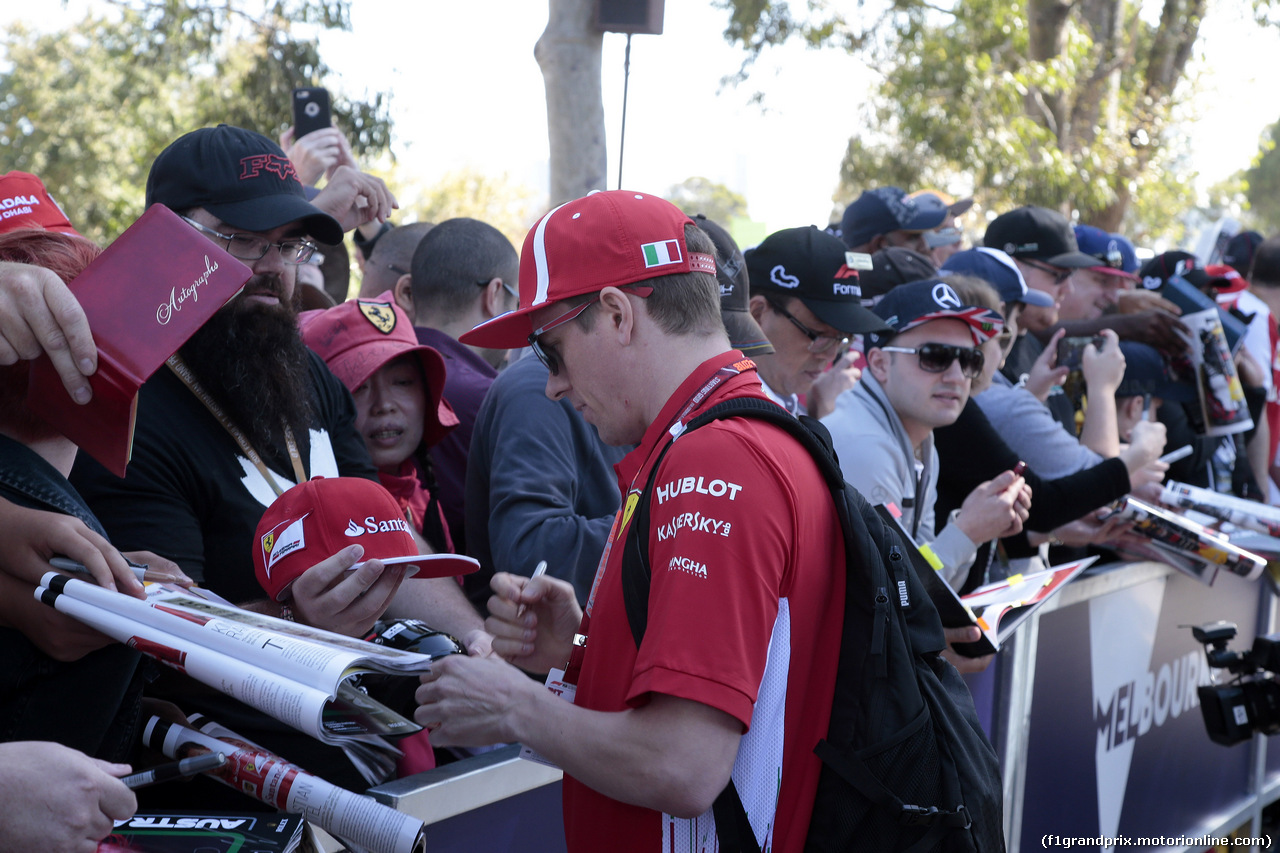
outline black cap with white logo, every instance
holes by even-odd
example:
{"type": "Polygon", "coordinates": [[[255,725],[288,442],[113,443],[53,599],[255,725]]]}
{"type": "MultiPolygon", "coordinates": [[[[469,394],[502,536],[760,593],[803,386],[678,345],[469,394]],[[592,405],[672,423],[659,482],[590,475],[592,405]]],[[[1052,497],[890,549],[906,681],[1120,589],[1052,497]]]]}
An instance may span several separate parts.
{"type": "Polygon", "coordinates": [[[1075,234],[1066,217],[1056,211],[1044,207],[1024,206],[999,216],[989,224],[982,243],[987,247],[1001,250],[1016,260],[1034,260],[1061,268],[1082,269],[1098,265],[1098,259],[1079,251],[1075,234]]]}
{"type": "Polygon", "coordinates": [[[752,295],[779,295],[796,297],[819,319],[845,334],[866,334],[889,329],[880,319],[862,306],[858,269],[870,267],[868,255],[849,252],[840,239],[814,226],[780,230],[767,237],[761,244],[745,253],[751,291],[752,295]]]}

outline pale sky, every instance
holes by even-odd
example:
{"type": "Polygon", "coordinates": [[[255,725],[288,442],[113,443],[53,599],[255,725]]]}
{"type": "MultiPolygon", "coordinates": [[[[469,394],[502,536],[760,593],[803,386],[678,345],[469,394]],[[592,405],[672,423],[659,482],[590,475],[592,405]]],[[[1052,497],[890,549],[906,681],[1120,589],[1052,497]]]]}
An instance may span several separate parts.
{"type": "MultiPolygon", "coordinates": [[[[625,187],[659,193],[694,175],[726,184],[747,198],[750,215],[772,229],[828,222],[839,164],[848,140],[859,129],[859,104],[847,94],[873,86],[874,77],[841,50],[809,50],[791,44],[766,56],[743,87],[720,89],[720,78],[736,70],[743,54],[722,39],[727,13],[705,0],[666,0],[663,34],[633,36],[623,171],[625,187]],[[768,112],[747,102],[756,89],[766,92],[768,112]]],[[[547,152],[545,102],[541,75],[532,48],[546,24],[547,3],[530,0],[487,0],[482,27],[476,25],[476,5],[434,0],[414,3],[411,13],[395,0],[354,0],[352,33],[334,35],[322,43],[323,56],[360,93],[359,79],[390,90],[403,162],[430,175],[464,165],[503,172],[544,192],[547,152]]],[[[1200,187],[1207,186],[1250,164],[1264,127],[1280,118],[1280,32],[1258,30],[1243,13],[1237,0],[1213,0],[1198,43],[1201,93],[1191,134],[1200,187]]],[[[617,187],[625,35],[605,34],[603,82],[611,189],[617,187]]]]}
{"type": "MultiPolygon", "coordinates": [[[[868,90],[875,80],[859,63],[838,50],[808,50],[794,44],[769,52],[744,87],[721,89],[719,80],[737,69],[742,53],[726,44],[722,35],[727,13],[705,0],[666,0],[663,36],[633,36],[623,172],[624,187],[661,194],[688,177],[701,176],[727,185],[747,197],[749,214],[772,229],[828,222],[839,163],[848,140],[858,129],[861,104],[847,93],[868,90]],[[747,101],[755,90],[766,92],[766,110],[747,101]]],[[[532,48],[547,23],[547,3],[536,0],[485,0],[484,4],[441,0],[352,0],[353,33],[324,33],[320,53],[337,75],[326,84],[354,98],[376,89],[390,93],[399,162],[428,184],[460,166],[508,176],[542,194],[546,186],[547,140],[544,89],[532,48]]],[[[1262,128],[1280,118],[1280,33],[1258,31],[1244,14],[1240,0],[1213,0],[1198,43],[1200,91],[1190,132],[1201,188],[1246,167],[1256,152],[1262,128]]],[[[610,189],[617,186],[625,35],[605,34],[603,68],[610,189]]],[[[72,0],[70,12],[42,6],[39,26],[49,26],[87,6],[106,7],[102,0],[72,0]]],[[[0,24],[24,15],[8,3],[0,24]]],[[[854,12],[856,0],[836,0],[854,12]]]]}
{"type": "MultiPolygon", "coordinates": [[[[779,75],[777,61],[763,63],[747,87],[718,91],[720,78],[736,70],[742,55],[721,37],[727,13],[713,8],[708,0],[670,0],[666,3],[663,36],[635,35],[632,40],[623,171],[625,188],[664,194],[670,186],[693,176],[707,177],[747,196],[750,214],[776,227],[827,222],[839,164],[852,128],[857,105],[833,94],[857,79],[870,79],[856,61],[839,51],[811,51],[789,46],[781,52],[787,71],[779,75]],[[769,112],[746,103],[757,87],[767,91],[769,112]]],[[[354,0],[352,33],[327,34],[321,52],[330,66],[344,71],[344,84],[366,79],[391,92],[402,164],[432,174],[463,166],[503,172],[545,194],[548,150],[544,87],[532,50],[547,21],[547,3],[524,0],[492,0],[484,5],[486,24],[477,27],[475,6],[435,0],[415,4],[411,13],[392,0],[354,0]]],[[[617,188],[625,35],[605,34],[602,78],[608,147],[609,189],[617,188]]]]}

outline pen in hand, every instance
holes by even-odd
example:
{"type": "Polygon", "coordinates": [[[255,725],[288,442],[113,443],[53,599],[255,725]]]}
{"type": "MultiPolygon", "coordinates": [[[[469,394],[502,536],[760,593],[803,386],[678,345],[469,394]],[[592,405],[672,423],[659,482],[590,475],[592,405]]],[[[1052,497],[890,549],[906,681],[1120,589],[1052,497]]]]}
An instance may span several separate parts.
{"type": "MultiPolygon", "coordinates": [[[[531,581],[545,574],[547,567],[547,562],[543,560],[537,564],[534,571],[530,577],[531,581]]],[[[523,616],[526,608],[525,603],[519,605],[516,615],[517,619],[523,616]]]]}
{"type": "MultiPolygon", "coordinates": [[[[125,558],[135,577],[140,581],[147,581],[161,583],[172,583],[187,586],[191,584],[190,579],[183,576],[151,569],[147,566],[125,558]]],[[[55,569],[88,578],[93,578],[86,566],[79,562],[66,557],[56,556],[49,559],[50,565],[55,569]]]]}
{"type": "Polygon", "coordinates": [[[172,779],[188,777],[217,768],[227,761],[224,753],[218,752],[199,755],[160,765],[151,769],[123,777],[122,781],[131,789],[136,789],[172,779]]]}
{"type": "Polygon", "coordinates": [[[1168,464],[1178,461],[1192,454],[1193,450],[1192,445],[1188,444],[1183,446],[1160,457],[1158,461],[1168,464]]]}

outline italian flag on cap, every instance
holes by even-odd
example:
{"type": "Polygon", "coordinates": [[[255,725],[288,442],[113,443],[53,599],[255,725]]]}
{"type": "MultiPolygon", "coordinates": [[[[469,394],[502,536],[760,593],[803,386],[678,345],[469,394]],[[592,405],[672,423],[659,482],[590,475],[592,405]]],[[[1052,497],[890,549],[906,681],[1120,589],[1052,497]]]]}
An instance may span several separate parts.
{"type": "Polygon", "coordinates": [[[641,248],[644,256],[646,269],[661,266],[680,263],[682,259],[679,240],[668,240],[666,241],[643,244],[641,248]]]}

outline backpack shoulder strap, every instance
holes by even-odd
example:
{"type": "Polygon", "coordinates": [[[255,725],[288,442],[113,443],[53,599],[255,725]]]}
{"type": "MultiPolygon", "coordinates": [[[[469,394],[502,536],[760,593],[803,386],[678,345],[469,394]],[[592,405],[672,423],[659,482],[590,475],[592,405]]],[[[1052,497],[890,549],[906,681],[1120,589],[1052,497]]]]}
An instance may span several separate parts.
{"type": "MultiPolygon", "coordinates": [[[[837,495],[844,495],[845,482],[834,453],[829,433],[816,419],[806,417],[796,418],[771,401],[754,397],[738,397],[721,402],[691,420],[681,435],[716,420],[738,417],[749,417],[766,421],[784,430],[801,443],[815,460],[829,488],[837,495]]],[[[674,439],[663,448],[653,465],[635,510],[624,544],[621,579],[624,596],[624,603],[634,641],[639,646],[646,630],[651,575],[648,549],[649,539],[649,504],[657,472],[674,439]]],[[[844,501],[837,497],[837,507],[841,507],[844,501]]]]}

